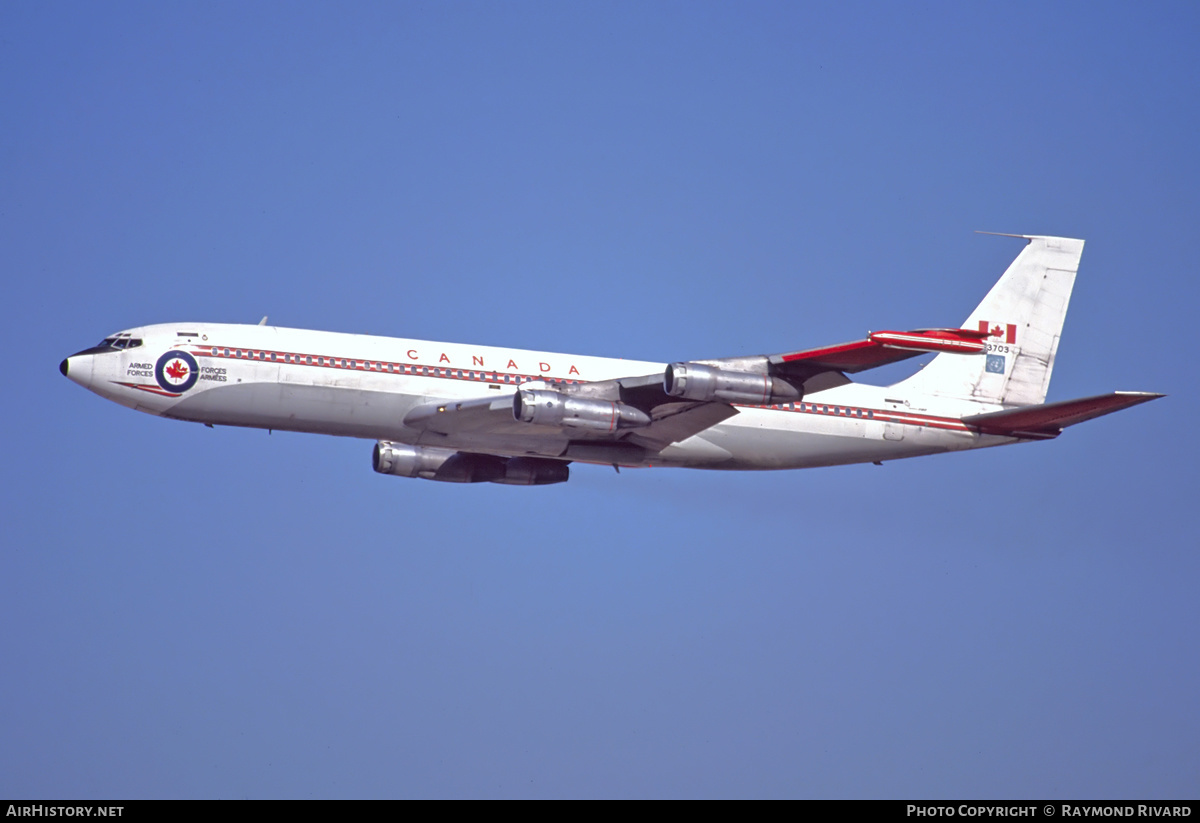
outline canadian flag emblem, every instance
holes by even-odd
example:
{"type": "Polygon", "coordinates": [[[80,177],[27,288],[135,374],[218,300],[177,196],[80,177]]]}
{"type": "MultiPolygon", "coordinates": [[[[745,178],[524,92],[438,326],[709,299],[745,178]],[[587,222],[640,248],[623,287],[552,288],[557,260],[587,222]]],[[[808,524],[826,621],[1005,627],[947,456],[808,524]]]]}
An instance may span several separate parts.
{"type": "Polygon", "coordinates": [[[1016,330],[1017,328],[1015,324],[1006,324],[1005,326],[985,320],[980,320],[978,328],[980,332],[986,332],[992,338],[999,338],[1004,337],[1004,343],[1015,344],[1016,340],[1016,330]]]}

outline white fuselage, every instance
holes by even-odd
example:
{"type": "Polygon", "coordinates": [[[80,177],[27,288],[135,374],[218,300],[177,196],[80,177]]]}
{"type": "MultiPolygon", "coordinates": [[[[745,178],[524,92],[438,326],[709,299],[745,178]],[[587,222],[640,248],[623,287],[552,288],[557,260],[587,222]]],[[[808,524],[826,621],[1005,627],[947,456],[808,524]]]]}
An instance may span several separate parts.
{"type": "MultiPolygon", "coordinates": [[[[61,365],[66,376],[104,397],[137,410],[186,421],[334,435],[499,455],[563,456],[570,436],[514,426],[505,432],[438,434],[404,425],[405,415],[425,404],[509,396],[528,381],[589,382],[663,373],[666,364],[501,348],[250,325],[176,323],[131,329],[123,336],[142,341],[138,347],[76,354],[61,365]],[[187,354],[195,369],[166,358],[173,351],[187,354]]],[[[595,462],[719,469],[783,469],[879,461],[1014,442],[1012,438],[980,435],[961,422],[962,416],[997,410],[1000,406],[933,396],[900,396],[895,389],[851,383],[810,394],[800,402],[761,406],[738,405],[733,417],[636,461],[599,459],[595,462]]]]}

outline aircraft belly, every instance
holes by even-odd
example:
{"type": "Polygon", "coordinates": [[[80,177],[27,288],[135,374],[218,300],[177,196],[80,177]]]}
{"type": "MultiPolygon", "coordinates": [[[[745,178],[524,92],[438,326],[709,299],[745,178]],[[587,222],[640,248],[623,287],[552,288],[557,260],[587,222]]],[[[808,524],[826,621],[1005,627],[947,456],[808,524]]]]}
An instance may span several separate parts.
{"type": "Polygon", "coordinates": [[[971,434],[937,430],[916,426],[905,426],[907,438],[897,442],[884,437],[883,425],[877,421],[815,418],[776,425],[768,418],[743,415],[664,449],[654,464],[713,469],[748,470],[804,468],[891,460],[961,449],[979,445],[971,434]]]}
{"type": "Polygon", "coordinates": [[[654,465],[705,468],[733,468],[734,456],[731,452],[712,441],[711,436],[714,433],[710,430],[670,445],[661,451],[652,461],[654,465]]]}
{"type": "MultiPolygon", "coordinates": [[[[510,430],[468,431],[445,434],[406,427],[403,422],[407,413],[430,399],[422,396],[337,385],[318,385],[290,382],[254,382],[212,387],[179,400],[161,413],[167,417],[212,424],[274,429],[403,442],[409,444],[496,454],[559,457],[565,453],[570,441],[560,430],[527,431],[518,423],[510,430]]],[[[892,460],[986,445],[970,434],[904,424],[904,438],[897,440],[887,437],[882,423],[871,420],[855,420],[744,408],[741,414],[647,456],[646,464],[724,470],[787,469],[892,460]]]]}
{"type": "Polygon", "coordinates": [[[420,400],[406,395],[381,391],[291,383],[256,383],[215,387],[182,399],[165,412],[164,416],[205,423],[275,429],[374,439],[412,440],[414,433],[402,424],[403,417],[420,400]]]}

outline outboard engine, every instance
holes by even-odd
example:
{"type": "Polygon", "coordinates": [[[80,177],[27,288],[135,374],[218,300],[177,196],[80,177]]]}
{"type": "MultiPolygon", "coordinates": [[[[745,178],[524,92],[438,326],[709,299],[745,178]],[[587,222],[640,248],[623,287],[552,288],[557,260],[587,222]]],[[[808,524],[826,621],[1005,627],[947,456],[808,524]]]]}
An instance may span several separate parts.
{"type": "Polygon", "coordinates": [[[732,371],[694,363],[673,363],[668,366],[664,374],[664,390],[669,396],[698,401],[718,401],[751,405],[765,405],[800,401],[804,392],[785,380],[762,373],[752,373],[732,371]]]}

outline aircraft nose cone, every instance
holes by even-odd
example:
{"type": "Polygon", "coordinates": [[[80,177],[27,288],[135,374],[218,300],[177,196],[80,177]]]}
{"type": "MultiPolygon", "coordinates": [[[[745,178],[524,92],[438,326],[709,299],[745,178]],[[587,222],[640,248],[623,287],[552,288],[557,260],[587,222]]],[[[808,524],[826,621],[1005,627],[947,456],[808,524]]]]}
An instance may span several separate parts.
{"type": "Polygon", "coordinates": [[[59,371],[71,381],[87,388],[91,388],[94,368],[93,356],[80,353],[66,358],[59,365],[59,371]]]}

